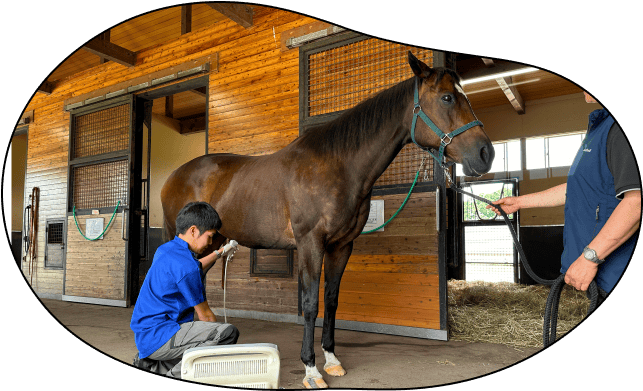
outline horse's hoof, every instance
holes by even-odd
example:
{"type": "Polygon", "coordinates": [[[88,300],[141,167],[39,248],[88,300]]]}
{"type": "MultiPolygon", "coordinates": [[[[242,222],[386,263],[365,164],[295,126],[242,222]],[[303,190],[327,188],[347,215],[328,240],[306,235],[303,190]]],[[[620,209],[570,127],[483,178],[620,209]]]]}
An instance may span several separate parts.
{"type": "Polygon", "coordinates": [[[315,389],[328,388],[328,386],[323,379],[324,378],[305,378],[303,382],[305,388],[310,389],[315,389]]]}
{"type": "Polygon", "coordinates": [[[335,366],[324,367],[324,369],[329,375],[334,376],[343,376],[347,373],[341,365],[333,365],[335,366]]]}

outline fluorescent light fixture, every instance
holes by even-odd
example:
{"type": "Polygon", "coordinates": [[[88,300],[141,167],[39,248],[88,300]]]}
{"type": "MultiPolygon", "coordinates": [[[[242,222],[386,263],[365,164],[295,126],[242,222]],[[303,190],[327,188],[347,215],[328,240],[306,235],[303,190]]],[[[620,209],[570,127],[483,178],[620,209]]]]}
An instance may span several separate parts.
{"type": "MultiPolygon", "coordinates": [[[[473,78],[469,79],[462,80],[461,85],[465,85],[470,84],[482,82],[484,81],[507,77],[515,75],[523,74],[538,71],[538,68],[530,67],[524,67],[526,68],[521,68],[503,72],[495,73],[473,78]]],[[[493,68],[489,69],[492,70],[493,68]]]]}
{"type": "Polygon", "coordinates": [[[301,46],[309,42],[338,33],[344,31],[344,28],[332,25],[325,29],[314,32],[301,36],[288,38],[286,42],[286,46],[290,49],[301,46]]]}

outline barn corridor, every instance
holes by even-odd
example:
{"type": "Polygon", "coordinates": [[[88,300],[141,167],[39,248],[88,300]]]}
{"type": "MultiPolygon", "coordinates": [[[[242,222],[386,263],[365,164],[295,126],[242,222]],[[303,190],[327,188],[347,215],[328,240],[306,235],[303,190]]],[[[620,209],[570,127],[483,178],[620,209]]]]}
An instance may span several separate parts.
{"type": "MultiPolygon", "coordinates": [[[[538,352],[538,348],[526,348],[519,350],[503,345],[453,341],[445,342],[413,338],[343,330],[336,330],[337,355],[347,370],[347,376],[335,378],[325,375],[329,388],[367,388],[371,389],[388,388],[417,388],[452,383],[488,374],[513,364],[538,352]]],[[[133,333],[128,326],[133,308],[120,308],[43,299],[43,303],[55,317],[73,333],[88,344],[116,359],[129,364],[136,352],[133,333]]],[[[241,333],[238,343],[273,343],[279,347],[281,360],[280,387],[287,389],[298,389],[305,370],[299,357],[301,347],[302,325],[228,317],[228,322],[237,326],[241,333]]],[[[321,329],[317,327],[315,347],[317,356],[317,365],[320,370],[323,366],[323,354],[320,347],[321,329]]],[[[90,360],[99,353],[84,347],[79,348],[86,353],[85,359],[90,360]]],[[[135,380],[143,385],[150,375],[141,371],[135,380]]],[[[223,321],[223,316],[218,316],[218,321],[223,321]]]]}

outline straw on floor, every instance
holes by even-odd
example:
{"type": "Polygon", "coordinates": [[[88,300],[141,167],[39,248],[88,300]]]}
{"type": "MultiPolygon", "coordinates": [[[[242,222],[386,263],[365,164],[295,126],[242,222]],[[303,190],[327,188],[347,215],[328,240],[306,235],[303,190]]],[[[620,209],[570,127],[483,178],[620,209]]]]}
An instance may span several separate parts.
{"type": "MultiPolygon", "coordinates": [[[[448,283],[448,324],[450,339],[454,340],[503,344],[515,347],[543,347],[542,332],[545,303],[550,287],[538,285],[531,286],[509,283],[469,282],[451,279],[448,283]]],[[[557,334],[559,338],[576,326],[586,315],[589,305],[589,301],[584,293],[578,291],[567,285],[562,293],[560,302],[557,334]]]]}

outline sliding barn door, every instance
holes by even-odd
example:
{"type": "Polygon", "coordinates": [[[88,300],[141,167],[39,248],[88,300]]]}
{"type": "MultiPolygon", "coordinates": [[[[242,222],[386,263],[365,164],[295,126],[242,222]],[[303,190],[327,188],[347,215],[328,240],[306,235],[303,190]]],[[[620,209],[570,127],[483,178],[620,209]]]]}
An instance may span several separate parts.
{"type": "MultiPolygon", "coordinates": [[[[446,276],[444,256],[445,237],[444,233],[444,178],[440,170],[434,171],[432,159],[414,145],[407,145],[375,184],[372,199],[371,213],[373,220],[385,221],[393,215],[404,201],[423,159],[428,158],[408,203],[392,222],[379,232],[362,235],[355,240],[353,252],[341,282],[337,315],[337,327],[348,329],[443,340],[447,340],[446,321],[446,276]]],[[[433,66],[433,51],[401,45],[350,33],[343,33],[300,48],[300,133],[338,117],[341,113],[378,92],[413,76],[409,66],[407,51],[411,51],[429,66],[433,66]]],[[[318,326],[324,315],[323,296],[324,292],[322,275],[318,326]]]]}
{"type": "Polygon", "coordinates": [[[140,224],[141,185],[140,180],[140,161],[145,103],[131,96],[121,98],[77,109],[71,112],[69,155],[67,232],[67,248],[63,300],[127,307],[137,291],[140,224]]]}

